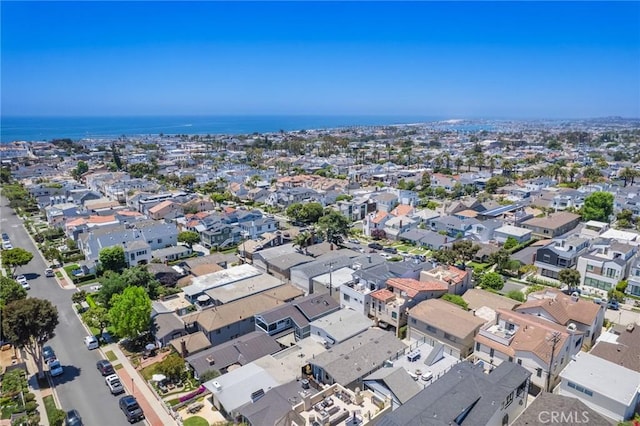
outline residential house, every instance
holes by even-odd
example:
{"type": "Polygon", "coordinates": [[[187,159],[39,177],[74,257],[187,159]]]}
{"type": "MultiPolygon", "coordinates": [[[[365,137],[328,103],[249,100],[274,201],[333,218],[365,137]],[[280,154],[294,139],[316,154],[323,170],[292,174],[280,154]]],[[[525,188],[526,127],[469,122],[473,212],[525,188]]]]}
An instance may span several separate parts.
{"type": "Polygon", "coordinates": [[[183,245],[178,245],[176,246],[168,247],[151,251],[151,258],[160,260],[162,262],[170,262],[185,258],[190,257],[193,252],[193,250],[187,246],[183,245]]]}
{"type": "Polygon", "coordinates": [[[300,340],[310,336],[310,323],[316,320],[335,312],[339,311],[340,307],[336,301],[328,295],[323,294],[321,295],[311,295],[288,302],[282,306],[278,306],[255,315],[255,330],[262,331],[270,335],[282,335],[293,332],[296,340],[300,340]]]}
{"type": "Polygon", "coordinates": [[[48,225],[56,227],[62,227],[65,221],[72,218],[76,218],[85,215],[85,214],[80,207],[73,203],[63,203],[59,204],[55,204],[44,208],[47,221],[48,225]]]}
{"type": "Polygon", "coordinates": [[[376,203],[376,207],[378,212],[382,212],[389,213],[399,204],[398,196],[396,194],[389,192],[382,192],[371,197],[376,203]]]}
{"type": "Polygon", "coordinates": [[[400,328],[407,324],[407,314],[408,310],[424,300],[437,298],[446,293],[448,289],[448,285],[444,282],[437,280],[420,281],[409,278],[392,278],[387,281],[387,287],[371,293],[371,304],[368,315],[375,320],[376,324],[382,328],[390,326],[399,334],[400,328]]]}
{"type": "Polygon", "coordinates": [[[588,194],[584,192],[577,190],[568,189],[561,191],[554,196],[550,207],[556,211],[560,211],[569,209],[573,209],[578,210],[582,208],[584,204],[585,199],[588,194]]]}
{"type": "Polygon", "coordinates": [[[580,231],[580,237],[591,239],[595,239],[600,237],[605,232],[611,228],[609,223],[591,220],[584,223],[584,224],[580,231]]]}
{"type": "Polygon", "coordinates": [[[561,382],[557,391],[559,395],[575,397],[594,410],[603,415],[619,422],[631,419],[637,411],[640,401],[640,373],[588,353],[580,352],[560,374],[561,382]]]}
{"type": "Polygon", "coordinates": [[[462,295],[463,300],[467,303],[467,307],[477,316],[484,319],[487,322],[494,322],[497,316],[497,309],[512,310],[521,303],[520,302],[504,296],[478,288],[471,288],[462,295]]]}
{"type": "Polygon", "coordinates": [[[383,231],[387,221],[393,217],[388,213],[384,211],[378,211],[374,213],[369,213],[364,220],[363,225],[363,230],[365,235],[370,236],[375,235],[374,231],[379,230],[383,231]]]}
{"type": "Polygon", "coordinates": [[[559,374],[570,361],[572,356],[580,351],[583,341],[583,335],[574,327],[564,327],[542,318],[522,313],[498,309],[496,320],[483,326],[475,337],[475,344],[474,357],[490,366],[500,365],[507,362],[521,365],[532,373],[532,384],[531,393],[536,394],[541,390],[549,391],[554,388],[559,379],[559,374]]]}
{"type": "Polygon", "coordinates": [[[571,426],[579,424],[590,424],[602,426],[615,426],[617,423],[610,419],[603,416],[591,408],[575,397],[564,396],[553,393],[542,392],[535,399],[515,421],[510,426],[529,426],[541,424],[555,424],[561,426],[571,426]]]}
{"type": "Polygon", "coordinates": [[[541,291],[530,293],[526,301],[514,309],[518,312],[533,315],[566,327],[572,324],[584,335],[584,343],[589,342],[593,344],[600,334],[603,326],[605,309],[604,306],[585,300],[574,294],[569,296],[556,289],[549,288],[541,291]]]}
{"type": "Polygon", "coordinates": [[[470,230],[473,224],[478,222],[474,219],[466,219],[464,220],[454,216],[444,216],[431,220],[429,225],[432,231],[445,234],[450,237],[455,238],[461,238],[470,230]]]}
{"type": "Polygon", "coordinates": [[[148,213],[149,217],[155,220],[171,220],[184,215],[184,210],[182,206],[176,202],[169,200],[165,200],[153,206],[148,209],[148,213]]]}
{"type": "Polygon", "coordinates": [[[381,368],[363,379],[364,388],[370,390],[382,398],[392,401],[392,410],[395,410],[419,393],[423,388],[402,366],[381,368]]]}
{"type": "MultiPolygon", "coordinates": [[[[372,292],[386,287],[387,280],[391,278],[407,278],[418,279],[422,270],[431,266],[430,264],[407,262],[385,262],[381,260],[382,263],[378,263],[370,267],[357,267],[352,275],[353,280],[340,287],[340,298],[341,307],[353,310],[365,316],[368,316],[372,300],[371,296],[372,292]]],[[[382,258],[375,254],[367,255],[367,263],[372,262],[372,257],[382,258]]]]}
{"type": "Polygon", "coordinates": [[[392,358],[397,354],[404,352],[406,345],[392,334],[380,329],[371,328],[341,343],[334,346],[328,351],[307,359],[311,366],[313,378],[318,382],[329,385],[337,383],[349,389],[362,388],[362,379],[382,367],[385,361],[392,358]]]}
{"type": "Polygon", "coordinates": [[[403,426],[410,425],[443,426],[449,425],[472,426],[478,425],[497,426],[508,425],[523,412],[527,405],[530,372],[515,364],[504,363],[487,375],[482,367],[465,361],[458,364],[429,386],[424,389],[396,410],[384,416],[376,425],[381,426],[403,426]]]}
{"type": "Polygon", "coordinates": [[[433,173],[431,176],[431,187],[435,189],[436,188],[442,188],[448,191],[452,191],[454,187],[459,181],[454,177],[444,175],[440,173],[433,173]]]}
{"type": "Polygon", "coordinates": [[[239,337],[249,333],[255,330],[255,323],[254,316],[273,308],[274,307],[286,303],[266,293],[260,293],[234,302],[199,311],[182,317],[184,324],[184,328],[190,333],[201,331],[205,334],[213,346],[239,337]]]}
{"type": "Polygon", "coordinates": [[[518,227],[509,225],[506,225],[499,228],[494,231],[494,238],[498,244],[504,244],[509,237],[515,239],[519,244],[523,244],[527,242],[531,239],[532,231],[528,229],[518,227]]]}
{"type": "Polygon", "coordinates": [[[625,291],[625,293],[635,296],[640,297],[640,256],[637,256],[635,260],[633,261],[628,281],[628,285],[625,291]]]}
{"type": "Polygon", "coordinates": [[[636,258],[638,247],[636,246],[609,240],[603,240],[599,239],[592,243],[593,250],[581,255],[578,260],[576,269],[580,272],[581,280],[581,285],[592,287],[607,291],[615,287],[619,282],[628,278],[632,265],[636,258]]]}
{"type": "Polygon", "coordinates": [[[449,246],[454,242],[456,238],[451,238],[450,236],[441,234],[427,229],[411,229],[399,235],[398,239],[402,241],[407,241],[416,245],[422,247],[432,250],[440,250],[445,247],[449,246]]]}
{"type": "Polygon", "coordinates": [[[577,214],[566,212],[558,212],[542,218],[536,218],[530,219],[522,223],[521,226],[532,231],[533,236],[544,238],[553,238],[566,233],[574,229],[580,221],[581,216],[577,214]]]}
{"type": "Polygon", "coordinates": [[[557,239],[544,246],[537,249],[534,265],[538,268],[538,274],[544,277],[558,280],[560,270],[576,267],[578,262],[578,258],[588,250],[589,246],[589,240],[572,235],[566,238],[557,239]]]}
{"type": "Polygon", "coordinates": [[[441,265],[432,269],[424,270],[420,271],[420,281],[436,281],[445,284],[447,288],[447,293],[458,295],[463,295],[467,290],[471,288],[471,273],[466,270],[462,270],[454,266],[448,265],[441,265]]]}
{"type": "Polygon", "coordinates": [[[640,362],[637,361],[640,359],[640,326],[632,322],[626,326],[619,325],[615,325],[608,331],[603,332],[595,345],[590,352],[590,354],[609,361],[634,371],[640,373],[640,362]]]}
{"type": "Polygon", "coordinates": [[[348,309],[342,309],[315,320],[310,323],[310,336],[317,339],[328,347],[341,343],[368,329],[374,325],[374,322],[361,313],[348,309]]]}
{"type": "Polygon", "coordinates": [[[386,221],[384,228],[385,234],[387,239],[392,240],[399,240],[399,235],[411,229],[416,226],[416,222],[412,219],[407,216],[397,216],[393,217],[386,221]]]}
{"type": "Polygon", "coordinates": [[[254,331],[237,338],[215,346],[193,355],[189,355],[185,360],[194,373],[194,377],[197,378],[210,371],[217,371],[221,375],[227,373],[230,367],[234,368],[245,365],[267,355],[271,355],[280,351],[282,347],[273,337],[263,332],[254,331]]]}
{"type": "Polygon", "coordinates": [[[444,344],[446,353],[464,359],[473,352],[474,339],[480,328],[485,324],[485,320],[463,309],[459,306],[440,299],[431,299],[422,302],[409,310],[408,331],[407,337],[414,340],[425,339],[431,346],[435,346],[439,343],[444,344]]]}

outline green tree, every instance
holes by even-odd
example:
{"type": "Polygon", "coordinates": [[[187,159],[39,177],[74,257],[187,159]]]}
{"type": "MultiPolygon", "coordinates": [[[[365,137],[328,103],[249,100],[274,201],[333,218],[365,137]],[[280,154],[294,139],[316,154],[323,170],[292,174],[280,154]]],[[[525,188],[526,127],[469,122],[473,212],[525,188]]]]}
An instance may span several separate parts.
{"type": "Polygon", "coordinates": [[[177,238],[179,242],[183,242],[187,244],[190,249],[193,245],[199,243],[200,241],[200,236],[197,232],[191,231],[184,231],[179,233],[177,238]]]}
{"type": "Polygon", "coordinates": [[[581,276],[579,272],[575,269],[563,269],[559,272],[558,277],[559,281],[566,285],[571,289],[575,288],[579,286],[581,280],[581,276]]]}
{"type": "Polygon", "coordinates": [[[54,335],[54,331],[58,323],[58,313],[57,309],[50,301],[36,298],[29,297],[29,298],[17,300],[8,304],[3,311],[2,324],[4,335],[8,340],[17,347],[25,350],[36,362],[38,369],[39,376],[42,376],[43,372],[42,345],[46,342],[54,335]]]}
{"type": "Polygon", "coordinates": [[[628,286],[628,281],[626,280],[622,280],[615,286],[616,290],[622,293],[625,293],[628,286]]]}
{"type": "Polygon", "coordinates": [[[442,299],[460,306],[461,307],[466,310],[468,310],[468,304],[461,296],[453,294],[447,293],[441,297],[442,299]]]}
{"type": "Polygon", "coordinates": [[[117,335],[131,339],[136,337],[141,333],[148,330],[150,326],[151,304],[151,300],[143,288],[135,286],[131,286],[126,288],[123,293],[114,295],[112,301],[112,306],[109,310],[109,318],[114,328],[117,335]]]}
{"type": "Polygon", "coordinates": [[[109,311],[105,307],[99,305],[90,308],[82,314],[83,321],[90,327],[99,329],[99,334],[101,337],[104,331],[110,324],[109,311]]]}
{"type": "Polygon", "coordinates": [[[16,270],[19,266],[23,266],[27,264],[32,260],[34,255],[30,252],[21,248],[17,247],[12,249],[6,250],[2,252],[2,261],[5,266],[11,269],[12,275],[15,275],[16,270]]]}
{"type": "Polygon", "coordinates": [[[303,214],[303,222],[310,224],[315,223],[323,216],[324,210],[321,204],[316,202],[312,202],[310,203],[305,203],[302,210],[303,214]]]}
{"type": "Polygon", "coordinates": [[[513,237],[509,236],[506,240],[503,246],[503,247],[505,250],[509,250],[517,246],[518,246],[518,241],[513,237]]]}
{"type": "Polygon", "coordinates": [[[27,296],[27,291],[18,283],[14,280],[4,276],[0,276],[0,314],[3,307],[14,301],[19,300],[25,299],[27,296]]]}
{"type": "Polygon", "coordinates": [[[348,233],[350,226],[350,220],[337,211],[332,210],[318,220],[318,229],[325,236],[327,241],[337,244],[341,243],[343,239],[348,233]]]}
{"type": "Polygon", "coordinates": [[[293,242],[294,246],[298,246],[300,250],[303,250],[310,245],[311,245],[312,240],[312,236],[310,232],[305,231],[300,233],[295,236],[293,242]]]}
{"type": "Polygon", "coordinates": [[[80,160],[81,161],[78,161],[76,168],[78,176],[80,176],[87,172],[88,172],[89,168],[88,164],[84,161],[80,160]]]}
{"type": "Polygon", "coordinates": [[[112,271],[119,272],[123,270],[127,265],[124,250],[122,246],[104,247],[99,253],[99,261],[101,266],[103,270],[108,271],[112,271]]]}
{"type": "Polygon", "coordinates": [[[517,290],[511,290],[513,291],[509,291],[506,295],[507,297],[520,302],[524,302],[525,300],[525,296],[521,291],[517,290]]]}
{"type": "Polygon", "coordinates": [[[183,379],[185,372],[185,362],[181,356],[176,353],[173,353],[168,356],[155,367],[155,372],[159,373],[164,375],[172,381],[177,382],[183,379]]]}
{"type": "Polygon", "coordinates": [[[121,277],[124,281],[126,286],[135,286],[144,288],[147,293],[152,300],[157,299],[159,292],[160,283],[155,278],[148,270],[145,266],[137,266],[132,268],[128,268],[122,272],[121,277]]]}
{"type": "Polygon", "coordinates": [[[501,275],[495,272],[488,272],[483,274],[480,280],[480,287],[484,289],[492,289],[498,291],[502,289],[504,285],[503,279],[501,275]]]}
{"type": "Polygon", "coordinates": [[[127,284],[123,278],[122,275],[112,271],[107,271],[100,279],[101,288],[99,290],[97,298],[103,306],[109,308],[114,295],[122,293],[127,286],[127,284]]]}
{"type": "Polygon", "coordinates": [[[612,193],[602,191],[598,191],[592,193],[585,198],[583,207],[581,211],[582,218],[586,221],[593,220],[604,222],[609,222],[610,217],[613,213],[613,207],[614,197],[612,193]]]}
{"type": "Polygon", "coordinates": [[[508,263],[510,259],[510,255],[507,250],[505,250],[504,247],[493,253],[489,257],[489,262],[495,264],[497,270],[503,270],[507,268],[508,263]]]}
{"type": "Polygon", "coordinates": [[[11,182],[11,173],[10,169],[6,167],[2,167],[1,169],[0,167],[0,183],[5,184],[7,184],[11,182]]]}

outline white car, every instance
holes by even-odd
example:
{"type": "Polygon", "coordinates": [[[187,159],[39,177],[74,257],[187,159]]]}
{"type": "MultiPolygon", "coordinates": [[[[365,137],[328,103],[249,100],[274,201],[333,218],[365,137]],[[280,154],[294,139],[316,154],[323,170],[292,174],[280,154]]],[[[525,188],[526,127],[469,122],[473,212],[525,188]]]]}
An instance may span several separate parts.
{"type": "Polygon", "coordinates": [[[3,241],[2,244],[2,249],[7,250],[9,250],[13,248],[12,243],[9,241],[3,241]]]}
{"type": "Polygon", "coordinates": [[[84,342],[87,348],[87,349],[91,350],[96,349],[99,347],[99,343],[95,336],[87,336],[84,338],[84,342]]]}
{"type": "Polygon", "coordinates": [[[27,290],[31,289],[30,288],[30,285],[24,275],[18,275],[16,278],[16,280],[21,286],[27,290]]]}

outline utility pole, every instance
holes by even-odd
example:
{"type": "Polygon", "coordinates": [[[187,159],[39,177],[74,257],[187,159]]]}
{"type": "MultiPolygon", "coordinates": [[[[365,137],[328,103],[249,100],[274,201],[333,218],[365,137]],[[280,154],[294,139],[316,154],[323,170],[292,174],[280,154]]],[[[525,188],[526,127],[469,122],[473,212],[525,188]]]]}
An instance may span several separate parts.
{"type": "Polygon", "coordinates": [[[329,279],[329,293],[331,297],[332,295],[332,271],[333,265],[337,263],[337,261],[330,261],[326,263],[325,262],[324,266],[328,266],[330,269],[329,274],[330,272],[329,279]]]}
{"type": "Polygon", "coordinates": [[[550,393],[552,366],[553,368],[555,349],[557,345],[560,341],[561,337],[560,333],[556,331],[546,338],[547,342],[551,343],[551,352],[549,366],[547,376],[547,382],[546,391],[550,393]]]}

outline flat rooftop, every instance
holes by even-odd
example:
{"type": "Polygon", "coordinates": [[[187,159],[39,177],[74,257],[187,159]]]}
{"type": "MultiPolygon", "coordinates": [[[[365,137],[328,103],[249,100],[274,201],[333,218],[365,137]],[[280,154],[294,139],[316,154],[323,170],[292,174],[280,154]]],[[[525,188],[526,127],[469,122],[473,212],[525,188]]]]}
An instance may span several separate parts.
{"type": "Polygon", "coordinates": [[[221,286],[216,287],[205,292],[211,299],[218,302],[218,304],[225,304],[248,296],[266,291],[283,285],[284,282],[273,276],[266,274],[259,275],[237,281],[221,286]]]}

